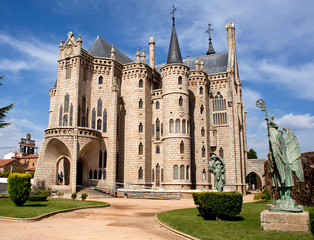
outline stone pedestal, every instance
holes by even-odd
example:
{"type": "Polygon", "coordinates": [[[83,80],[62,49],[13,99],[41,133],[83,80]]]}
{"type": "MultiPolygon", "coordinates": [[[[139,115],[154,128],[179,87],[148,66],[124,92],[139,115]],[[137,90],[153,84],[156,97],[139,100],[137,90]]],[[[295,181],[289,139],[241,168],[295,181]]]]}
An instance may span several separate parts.
{"type": "Polygon", "coordinates": [[[297,232],[308,232],[309,230],[309,214],[306,210],[300,213],[286,212],[273,212],[268,210],[264,210],[261,214],[261,225],[263,229],[263,230],[270,231],[276,231],[297,232]]]}

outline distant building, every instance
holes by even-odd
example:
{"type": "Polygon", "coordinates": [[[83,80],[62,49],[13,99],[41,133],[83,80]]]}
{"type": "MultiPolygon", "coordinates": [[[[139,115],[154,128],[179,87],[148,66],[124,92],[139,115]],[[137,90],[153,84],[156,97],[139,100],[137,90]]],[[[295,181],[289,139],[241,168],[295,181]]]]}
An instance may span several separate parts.
{"type": "Polygon", "coordinates": [[[24,168],[22,164],[16,159],[0,159],[0,173],[3,173],[8,171],[10,172],[19,171],[24,172],[24,168]]]}

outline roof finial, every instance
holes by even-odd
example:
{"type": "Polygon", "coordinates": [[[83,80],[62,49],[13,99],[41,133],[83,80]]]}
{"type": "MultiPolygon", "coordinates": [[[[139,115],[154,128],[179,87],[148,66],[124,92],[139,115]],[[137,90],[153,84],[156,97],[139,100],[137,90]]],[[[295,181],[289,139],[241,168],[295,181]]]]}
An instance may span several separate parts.
{"type": "Polygon", "coordinates": [[[173,26],[175,23],[175,19],[174,15],[177,10],[177,9],[173,4],[172,9],[173,10],[169,13],[173,15],[172,18],[173,22],[173,26]]]}
{"type": "Polygon", "coordinates": [[[215,54],[215,52],[212,45],[212,42],[211,33],[209,33],[215,29],[212,29],[211,26],[213,24],[208,24],[208,30],[204,33],[208,33],[209,37],[209,41],[208,50],[206,54],[206,55],[215,54]]]}

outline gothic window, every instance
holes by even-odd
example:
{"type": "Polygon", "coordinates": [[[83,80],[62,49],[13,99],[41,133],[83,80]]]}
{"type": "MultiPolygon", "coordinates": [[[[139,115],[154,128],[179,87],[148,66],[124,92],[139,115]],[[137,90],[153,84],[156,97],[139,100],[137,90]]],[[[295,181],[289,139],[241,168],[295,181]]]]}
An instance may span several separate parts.
{"type": "Polygon", "coordinates": [[[154,169],[152,169],[152,182],[156,181],[155,180],[154,173],[154,169]]]}
{"type": "Polygon", "coordinates": [[[71,77],[71,67],[69,63],[67,63],[66,66],[66,79],[70,79],[71,77]]]}
{"type": "Polygon", "coordinates": [[[139,147],[139,154],[142,155],[143,153],[143,146],[142,142],[140,142],[139,147]]]}
{"type": "Polygon", "coordinates": [[[190,169],[189,165],[187,165],[186,170],[186,180],[189,180],[190,173],[190,169]]]}
{"type": "Polygon", "coordinates": [[[87,108],[86,112],[86,116],[85,127],[88,127],[88,122],[89,124],[88,120],[89,114],[89,109],[87,108]]]}
{"type": "Polygon", "coordinates": [[[202,157],[205,157],[206,150],[204,145],[202,148],[202,157]]]}
{"type": "Polygon", "coordinates": [[[92,124],[92,129],[95,129],[96,113],[95,108],[92,110],[92,123],[91,126],[92,124]]]}
{"type": "Polygon", "coordinates": [[[102,100],[100,99],[98,100],[97,109],[97,116],[100,117],[102,116],[102,100]]]}
{"type": "Polygon", "coordinates": [[[84,116],[86,109],[86,99],[85,94],[82,98],[82,113],[84,116]]]}
{"type": "Polygon", "coordinates": [[[204,108],[204,106],[202,104],[200,108],[200,113],[203,114],[204,108]]]}
{"type": "Polygon", "coordinates": [[[80,126],[85,127],[86,121],[85,120],[85,116],[83,116],[82,119],[82,125],[80,126]]]}
{"type": "Polygon", "coordinates": [[[182,85],[182,77],[180,75],[178,78],[178,84],[181,85],[182,85]]]}
{"type": "Polygon", "coordinates": [[[178,166],[176,165],[174,165],[173,170],[173,179],[176,180],[178,179],[178,166]]]}
{"type": "Polygon", "coordinates": [[[203,169],[202,174],[202,180],[205,181],[206,179],[206,171],[207,170],[203,169]]]}
{"type": "Polygon", "coordinates": [[[160,154],[160,146],[158,144],[156,147],[156,154],[160,154]]]}
{"type": "Polygon", "coordinates": [[[176,133],[180,133],[181,126],[180,125],[180,121],[178,118],[176,121],[176,133]]]}
{"type": "Polygon", "coordinates": [[[155,132],[155,125],[153,123],[152,128],[152,136],[154,136],[155,132]]]}
{"type": "Polygon", "coordinates": [[[157,117],[156,124],[156,137],[159,138],[160,134],[160,121],[157,117]]]}
{"type": "Polygon", "coordinates": [[[72,126],[73,118],[73,106],[71,103],[70,109],[70,113],[69,122],[69,126],[72,126]]]}
{"type": "Polygon", "coordinates": [[[186,120],[183,120],[182,123],[182,133],[186,133],[186,120]]]}
{"type": "Polygon", "coordinates": [[[92,179],[97,179],[97,170],[95,168],[94,173],[94,178],[92,179]]]}
{"type": "Polygon", "coordinates": [[[227,124],[227,120],[226,105],[226,100],[220,92],[217,92],[217,93],[213,100],[212,99],[213,105],[213,112],[214,110],[213,117],[214,125],[227,124]]]}
{"type": "Polygon", "coordinates": [[[99,168],[102,168],[102,152],[100,149],[99,154],[99,168]]]}
{"type": "Polygon", "coordinates": [[[106,179],[106,170],[103,170],[103,179],[106,179]]]}
{"type": "Polygon", "coordinates": [[[180,153],[183,154],[184,152],[184,143],[185,142],[181,141],[180,146],[180,153]]]}
{"type": "Polygon", "coordinates": [[[81,113],[81,109],[79,104],[78,108],[78,112],[77,123],[78,126],[81,126],[81,121],[80,123],[81,118],[80,120],[81,113]]]}
{"type": "Polygon", "coordinates": [[[187,125],[187,134],[190,134],[190,122],[188,120],[187,125]]]}
{"type": "Polygon", "coordinates": [[[203,94],[203,87],[200,87],[199,92],[200,90],[200,94],[203,94]]]}
{"type": "Polygon", "coordinates": [[[163,136],[163,123],[161,123],[161,136],[163,136]]]}
{"type": "Polygon", "coordinates": [[[108,151],[104,150],[104,155],[103,164],[103,168],[106,168],[107,162],[107,152],[108,151]]]}
{"type": "Polygon", "coordinates": [[[59,115],[59,126],[62,126],[62,122],[63,110],[62,105],[60,106],[59,115]]]}
{"type": "Polygon", "coordinates": [[[104,109],[103,114],[103,132],[107,132],[107,113],[106,109],[104,109]]]}
{"type": "Polygon", "coordinates": [[[174,131],[174,120],[172,119],[170,119],[169,124],[169,133],[173,133],[174,131]]]}
{"type": "Polygon", "coordinates": [[[179,101],[179,106],[183,106],[183,100],[182,96],[180,96],[179,101]]]}
{"type": "Polygon", "coordinates": [[[139,81],[139,88],[143,88],[143,80],[141,78],[139,81]]]}
{"type": "Polygon", "coordinates": [[[101,76],[100,75],[98,83],[101,84],[103,84],[103,77],[101,76]]]}
{"type": "Polygon", "coordinates": [[[67,113],[69,110],[69,95],[67,92],[64,98],[64,113],[67,113]]]}
{"type": "Polygon", "coordinates": [[[143,131],[143,124],[141,122],[139,125],[139,133],[142,133],[143,131]]]}
{"type": "Polygon", "coordinates": [[[98,174],[98,179],[100,180],[102,176],[102,172],[100,168],[98,174]]]}
{"type": "Polygon", "coordinates": [[[97,121],[97,130],[101,130],[102,121],[99,119],[97,121]]]}
{"type": "Polygon", "coordinates": [[[91,168],[89,171],[89,179],[92,179],[92,175],[93,175],[91,168]]]}
{"type": "Polygon", "coordinates": [[[63,126],[67,126],[68,124],[68,115],[64,115],[63,118],[63,126]]]}
{"type": "Polygon", "coordinates": [[[224,158],[224,151],[222,147],[219,149],[219,157],[224,158]]]}
{"type": "Polygon", "coordinates": [[[161,170],[161,182],[163,182],[163,178],[164,174],[163,172],[164,172],[162,168],[161,170]]]}
{"type": "Polygon", "coordinates": [[[139,109],[143,109],[143,101],[144,100],[140,99],[139,104],[139,109]]]}
{"type": "Polygon", "coordinates": [[[156,107],[155,105],[156,109],[160,109],[160,105],[159,101],[156,101],[156,105],[155,103],[156,107]]]}
{"type": "Polygon", "coordinates": [[[204,137],[205,135],[205,131],[204,127],[202,127],[201,132],[201,136],[204,137]]]}
{"type": "Polygon", "coordinates": [[[138,179],[141,180],[143,179],[143,170],[141,166],[138,171],[138,179]]]}
{"type": "Polygon", "coordinates": [[[180,168],[180,180],[184,180],[185,178],[185,169],[184,165],[181,165],[180,168]]]}

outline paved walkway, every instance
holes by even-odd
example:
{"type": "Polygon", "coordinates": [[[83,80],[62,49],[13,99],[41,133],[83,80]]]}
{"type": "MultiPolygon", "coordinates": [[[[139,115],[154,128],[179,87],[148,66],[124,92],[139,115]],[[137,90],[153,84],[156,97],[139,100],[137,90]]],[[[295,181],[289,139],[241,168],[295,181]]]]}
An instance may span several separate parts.
{"type": "MultiPolygon", "coordinates": [[[[130,239],[135,239],[140,240],[144,239],[165,240],[178,240],[182,238],[168,231],[161,227],[155,222],[154,217],[156,213],[176,209],[195,207],[192,199],[172,200],[127,199],[121,198],[105,198],[101,200],[111,204],[111,206],[106,208],[77,210],[77,211],[59,214],[37,222],[18,222],[0,221],[0,239],[20,240],[21,239],[26,240],[43,239],[48,240],[52,239],[63,240],[94,240],[107,239],[105,240],[130,239]]],[[[253,200],[253,195],[246,195],[243,202],[248,202],[253,200]]]]}

